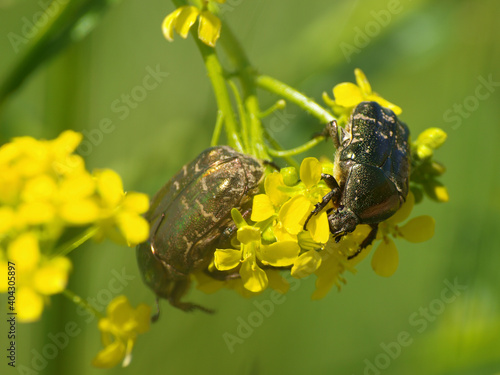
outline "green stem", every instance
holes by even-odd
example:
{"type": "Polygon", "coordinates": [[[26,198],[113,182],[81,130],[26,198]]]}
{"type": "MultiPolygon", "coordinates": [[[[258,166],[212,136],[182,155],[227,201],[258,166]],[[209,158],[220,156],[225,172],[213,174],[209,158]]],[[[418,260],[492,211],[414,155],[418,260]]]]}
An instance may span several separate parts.
{"type": "MultiPolygon", "coordinates": [[[[264,129],[264,135],[269,143],[271,144],[271,146],[278,150],[282,150],[282,148],[278,142],[264,129]]],[[[299,165],[296,160],[291,157],[291,156],[286,155],[281,157],[287,162],[289,166],[293,166],[294,167],[298,170],[299,169],[299,165]]]]}
{"type": "MultiPolygon", "coordinates": [[[[223,69],[216,55],[215,49],[204,44],[198,37],[198,32],[197,28],[193,27],[190,32],[203,58],[208,75],[212,85],[218,108],[222,113],[224,120],[227,138],[229,145],[239,152],[245,152],[238,130],[238,126],[226,84],[223,69]]],[[[171,0],[177,8],[186,5],[185,0],[171,0]]]]}
{"type": "Polygon", "coordinates": [[[211,147],[218,145],[221,131],[224,120],[224,116],[222,112],[223,111],[218,110],[217,112],[217,116],[213,134],[212,137],[211,144],[210,142],[211,147]]]}
{"type": "Polygon", "coordinates": [[[324,141],[325,137],[323,136],[320,136],[316,137],[304,144],[295,148],[287,150],[278,150],[268,149],[268,151],[271,156],[278,157],[287,157],[297,155],[306,151],[312,148],[321,142],[324,141]]]}
{"type": "Polygon", "coordinates": [[[65,256],[91,238],[96,234],[99,228],[96,226],[91,226],[74,239],[58,247],[54,252],[53,257],[60,256],[65,256]]]}
{"type": "Polygon", "coordinates": [[[82,307],[93,314],[99,318],[99,319],[104,318],[104,315],[98,311],[84,299],[79,296],[73,292],[67,289],[66,289],[61,293],[63,294],[71,301],[76,304],[82,307]]]}
{"type": "Polygon", "coordinates": [[[257,75],[255,78],[255,83],[260,87],[270,92],[274,93],[295,104],[307,112],[320,120],[320,122],[325,123],[331,122],[334,118],[331,113],[311,99],[293,88],[278,80],[272,77],[263,75],[257,75]]]}

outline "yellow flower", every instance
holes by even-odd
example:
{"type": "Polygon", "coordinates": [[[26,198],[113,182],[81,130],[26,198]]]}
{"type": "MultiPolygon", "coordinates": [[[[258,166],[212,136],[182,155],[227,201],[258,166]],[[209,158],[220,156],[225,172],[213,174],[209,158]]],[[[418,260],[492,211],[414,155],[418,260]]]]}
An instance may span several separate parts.
{"type": "Polygon", "coordinates": [[[300,249],[299,245],[293,241],[288,241],[276,242],[270,245],[261,244],[261,231],[258,227],[248,225],[237,210],[233,208],[232,212],[233,218],[238,225],[237,238],[240,243],[240,249],[216,249],[214,257],[214,262],[217,269],[221,271],[232,270],[239,266],[239,273],[245,289],[255,293],[260,292],[267,288],[269,281],[268,276],[261,266],[284,267],[292,265],[295,260],[299,255],[300,249]]]}
{"type": "MultiPolygon", "coordinates": [[[[301,182],[297,183],[293,186],[287,186],[284,182],[283,173],[274,172],[266,177],[265,184],[265,194],[257,195],[254,199],[251,220],[258,222],[274,219],[272,230],[275,237],[270,240],[287,241],[297,241],[297,235],[303,231],[304,223],[316,204],[329,190],[321,180],[322,165],[316,158],[305,158],[301,164],[300,175],[301,182]]],[[[326,243],[329,237],[329,228],[325,209],[321,213],[310,218],[307,228],[315,242],[326,243]]],[[[286,176],[293,174],[288,167],[285,172],[286,176]]],[[[294,179],[286,178],[292,182],[294,179]]]]}
{"type": "Polygon", "coordinates": [[[93,366],[101,368],[110,368],[115,366],[121,362],[123,367],[127,366],[131,360],[131,352],[138,335],[147,332],[150,327],[150,321],[151,307],[145,304],[139,304],[136,309],[132,308],[126,296],[121,296],[117,297],[108,304],[107,311],[107,316],[99,320],[98,327],[101,332],[101,337],[104,349],[99,352],[92,362],[93,366]]]}
{"type": "Polygon", "coordinates": [[[202,42],[211,47],[215,47],[216,42],[220,36],[221,22],[218,17],[207,10],[201,10],[194,6],[183,6],[178,8],[168,15],[167,15],[162,24],[162,30],[165,37],[168,41],[173,41],[173,37],[174,29],[182,38],[186,39],[190,29],[199,17],[198,33],[198,37],[202,42]]]}
{"type": "Polygon", "coordinates": [[[343,122],[347,120],[354,108],[360,103],[364,101],[373,101],[377,102],[382,106],[390,109],[397,115],[401,114],[402,112],[401,108],[383,98],[372,90],[371,86],[364,73],[359,69],[357,67],[354,71],[357,85],[349,82],[340,83],[333,88],[333,93],[335,100],[330,99],[327,94],[323,92],[323,99],[325,103],[332,107],[335,114],[339,117],[339,121],[343,122]]]}
{"type": "Polygon", "coordinates": [[[382,242],[378,246],[373,255],[371,264],[375,272],[381,276],[388,277],[392,275],[396,270],[399,262],[399,258],[396,246],[394,242],[389,236],[390,235],[395,238],[399,237],[403,238],[412,243],[417,243],[426,241],[434,236],[435,222],[431,216],[425,215],[419,216],[410,220],[405,224],[399,227],[399,224],[408,218],[413,208],[415,201],[414,195],[410,192],[407,197],[406,201],[398,211],[389,219],[379,224],[379,230],[377,238],[382,238],[382,242]]]}
{"type": "Polygon", "coordinates": [[[146,194],[132,192],[128,194],[124,192],[121,178],[117,173],[108,169],[95,171],[94,173],[97,189],[100,198],[98,201],[100,210],[99,213],[99,225],[100,231],[97,235],[98,239],[105,236],[120,244],[126,244],[131,247],[133,247],[147,239],[149,235],[149,224],[141,215],[149,209],[149,201],[146,194]]]}
{"type": "MultiPolygon", "coordinates": [[[[6,255],[6,260],[0,260],[1,268],[7,268],[7,261],[14,263],[16,270],[16,301],[15,305],[18,318],[22,322],[31,322],[39,319],[43,311],[44,304],[48,302],[48,296],[62,292],[66,287],[68,278],[68,274],[71,269],[71,262],[66,257],[60,257],[48,258],[41,254],[39,246],[38,236],[31,232],[24,232],[8,244],[6,255]]],[[[1,292],[7,291],[2,288],[1,292]]]]}

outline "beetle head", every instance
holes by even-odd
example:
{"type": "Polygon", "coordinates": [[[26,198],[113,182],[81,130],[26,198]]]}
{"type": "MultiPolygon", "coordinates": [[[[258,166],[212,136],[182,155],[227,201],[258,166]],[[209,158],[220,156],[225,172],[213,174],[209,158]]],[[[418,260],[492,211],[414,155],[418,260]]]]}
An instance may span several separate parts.
{"type": "Polygon", "coordinates": [[[353,232],[360,221],[357,215],[350,209],[343,206],[340,206],[337,211],[331,214],[328,218],[331,234],[338,240],[345,234],[353,232]]]}

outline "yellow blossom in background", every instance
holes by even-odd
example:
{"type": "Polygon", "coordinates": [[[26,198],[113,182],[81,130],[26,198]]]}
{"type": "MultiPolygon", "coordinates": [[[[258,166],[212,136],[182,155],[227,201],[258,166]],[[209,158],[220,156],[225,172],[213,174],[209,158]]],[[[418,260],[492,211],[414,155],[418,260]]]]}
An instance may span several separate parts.
{"type": "MultiPolygon", "coordinates": [[[[38,236],[34,233],[26,231],[10,242],[6,250],[5,259],[0,260],[0,269],[7,269],[7,259],[15,264],[16,272],[16,297],[15,308],[19,322],[30,322],[38,320],[42,314],[44,305],[48,303],[48,296],[62,292],[66,287],[69,273],[71,269],[71,262],[65,257],[58,257],[50,258],[40,252],[38,236]]],[[[7,292],[7,285],[0,288],[0,292],[7,292]]],[[[3,275],[7,275],[6,271],[3,275]]]]}
{"type": "MultiPolygon", "coordinates": [[[[202,42],[211,47],[215,47],[216,42],[220,36],[221,24],[220,19],[208,10],[201,10],[194,6],[183,6],[178,8],[168,15],[167,15],[162,24],[162,28],[163,34],[168,41],[173,41],[174,29],[182,38],[186,39],[190,29],[198,18],[198,37],[202,42]]],[[[217,2],[222,3],[222,1],[217,2]]]]}
{"type": "MultiPolygon", "coordinates": [[[[8,261],[14,262],[18,271],[16,306],[19,310],[18,316],[21,321],[33,321],[39,318],[50,295],[62,292],[66,286],[71,264],[67,258],[56,255],[69,252],[90,227],[95,229],[92,233],[97,235],[96,239],[110,238],[116,242],[133,246],[147,239],[149,232],[149,223],[140,215],[148,210],[149,201],[145,193],[124,193],[120,176],[110,170],[101,170],[91,173],[86,170],[84,160],[74,153],[83,136],[75,131],[65,131],[53,140],[40,140],[30,137],[18,137],[0,147],[0,244],[0,264],[3,269],[8,261]],[[73,242],[60,243],[60,239],[71,230],[75,237],[73,242]]],[[[6,291],[1,287],[0,292],[6,291]]]]}
{"type": "Polygon", "coordinates": [[[101,332],[101,337],[104,348],[96,356],[92,361],[92,365],[99,368],[110,368],[115,366],[122,362],[123,367],[127,366],[131,360],[131,353],[138,335],[149,331],[151,315],[151,307],[145,304],[139,304],[134,310],[126,297],[122,295],[117,297],[110,302],[106,310],[107,316],[99,320],[98,327],[101,332]]]}
{"type": "Polygon", "coordinates": [[[354,108],[360,103],[364,101],[373,101],[377,102],[382,106],[391,109],[396,115],[400,115],[402,111],[400,107],[388,101],[375,92],[373,92],[370,84],[365,75],[361,69],[356,68],[354,72],[356,79],[356,84],[350,82],[346,82],[338,84],[333,88],[334,99],[332,99],[325,93],[323,93],[323,99],[328,106],[332,107],[334,114],[338,116],[338,121],[342,123],[346,123],[354,108]]]}

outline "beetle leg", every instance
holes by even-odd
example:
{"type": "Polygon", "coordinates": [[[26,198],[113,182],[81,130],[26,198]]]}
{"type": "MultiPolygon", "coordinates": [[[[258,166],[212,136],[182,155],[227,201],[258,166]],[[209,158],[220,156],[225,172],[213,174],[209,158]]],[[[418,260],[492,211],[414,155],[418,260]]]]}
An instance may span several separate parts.
{"type": "MultiPolygon", "coordinates": [[[[341,144],[338,133],[338,126],[336,120],[334,120],[327,124],[326,130],[327,129],[329,133],[329,134],[333,141],[334,145],[336,149],[340,149],[339,148],[341,144]]],[[[343,128],[341,128],[342,130],[343,132],[343,128]]]]}
{"type": "Polygon", "coordinates": [[[353,255],[348,256],[348,260],[352,259],[360,254],[362,250],[371,245],[374,240],[375,240],[378,230],[378,224],[374,224],[370,225],[372,229],[371,230],[367,236],[363,241],[359,247],[353,255]]]}
{"type": "Polygon", "coordinates": [[[314,210],[310,213],[304,224],[304,230],[307,230],[307,225],[312,216],[318,214],[332,199],[335,203],[338,199],[340,194],[340,188],[335,178],[331,175],[322,173],[321,178],[325,181],[327,185],[331,190],[322,198],[321,202],[317,203],[314,210]]]}
{"type": "Polygon", "coordinates": [[[193,303],[187,302],[181,302],[180,300],[187,292],[189,288],[190,284],[190,279],[180,280],[176,282],[171,292],[168,297],[168,301],[169,301],[171,305],[184,311],[188,312],[192,311],[196,309],[203,311],[212,315],[215,311],[193,303]]]}

